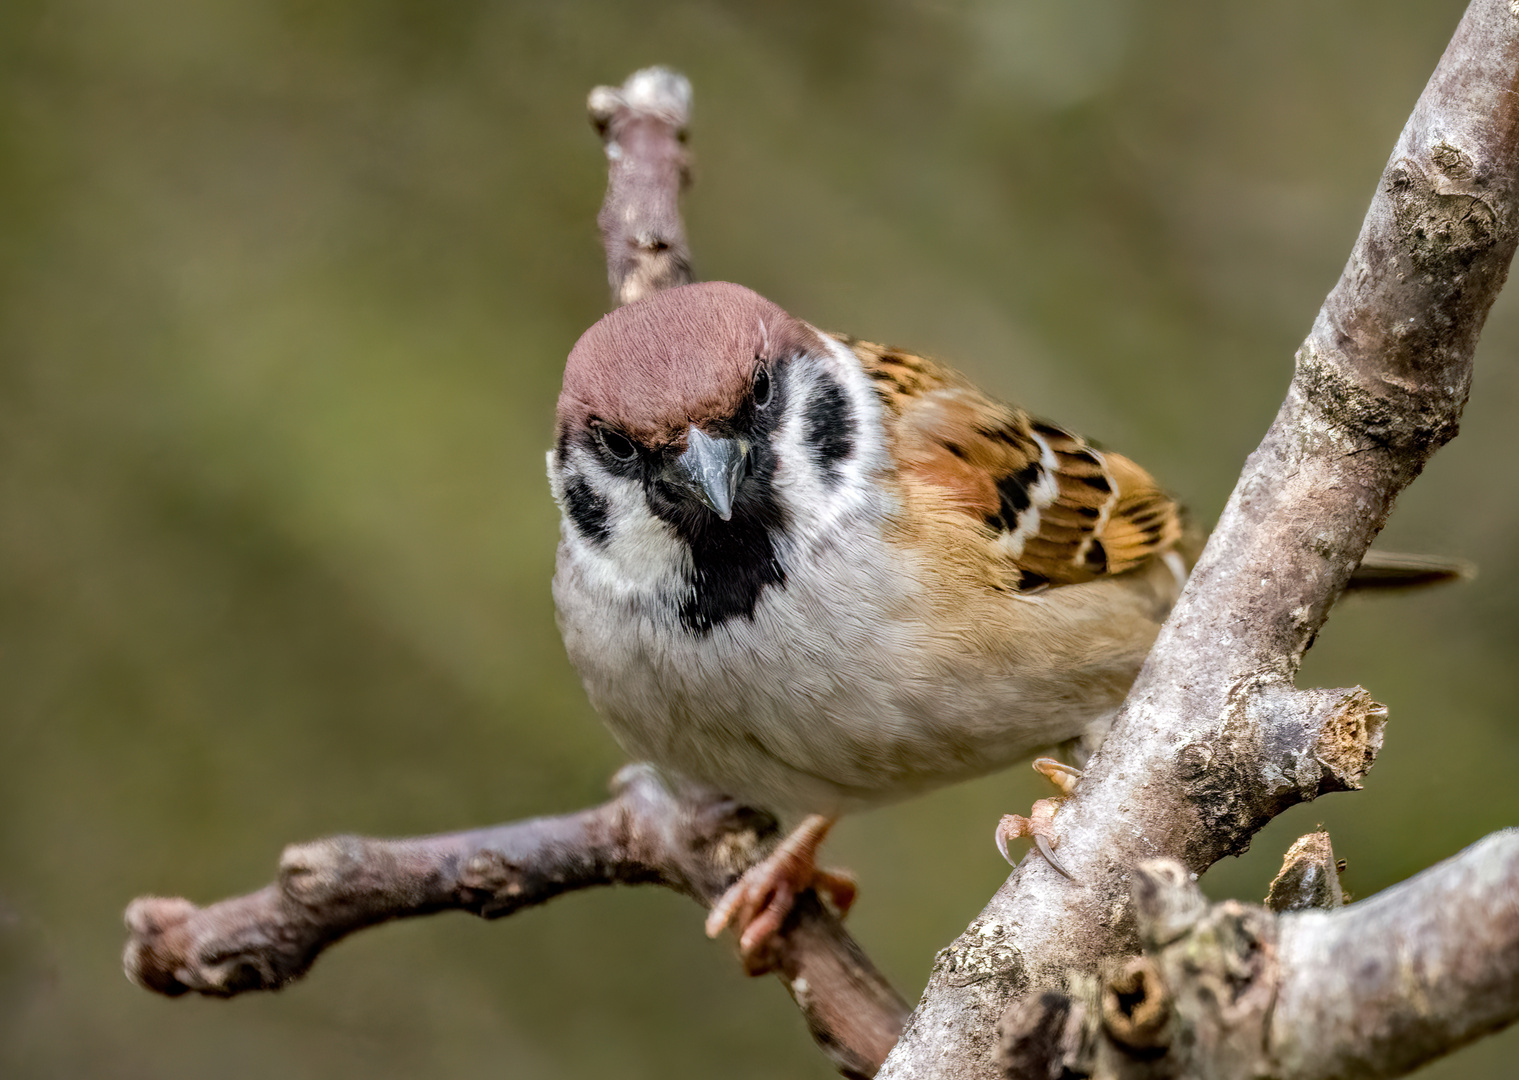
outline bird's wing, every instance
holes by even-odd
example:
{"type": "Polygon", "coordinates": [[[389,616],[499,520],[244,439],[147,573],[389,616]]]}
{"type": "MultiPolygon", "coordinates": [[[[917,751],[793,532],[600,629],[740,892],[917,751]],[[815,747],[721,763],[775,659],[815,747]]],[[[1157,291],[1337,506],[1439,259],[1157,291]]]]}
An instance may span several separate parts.
{"type": "Polygon", "coordinates": [[[897,462],[906,474],[941,491],[950,505],[985,522],[993,550],[1018,569],[1021,590],[1080,582],[1133,569],[1176,546],[1184,533],[1180,508],[1143,469],[1125,457],[1093,448],[1080,437],[985,396],[957,374],[921,357],[865,342],[841,339],[852,349],[875,384],[884,405],[897,462]]]}

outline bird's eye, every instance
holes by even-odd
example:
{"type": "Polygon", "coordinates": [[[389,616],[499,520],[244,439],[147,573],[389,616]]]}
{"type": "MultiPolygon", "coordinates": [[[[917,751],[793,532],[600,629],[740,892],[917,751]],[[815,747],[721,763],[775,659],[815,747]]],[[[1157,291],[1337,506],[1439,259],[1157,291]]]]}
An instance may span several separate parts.
{"type": "Polygon", "coordinates": [[[756,370],[753,383],[752,396],[756,408],[763,409],[769,405],[773,396],[772,380],[768,368],[762,365],[756,370]]]}
{"type": "Polygon", "coordinates": [[[625,436],[610,427],[598,426],[596,430],[603,446],[616,459],[622,461],[629,461],[637,457],[637,450],[633,443],[625,436]]]}

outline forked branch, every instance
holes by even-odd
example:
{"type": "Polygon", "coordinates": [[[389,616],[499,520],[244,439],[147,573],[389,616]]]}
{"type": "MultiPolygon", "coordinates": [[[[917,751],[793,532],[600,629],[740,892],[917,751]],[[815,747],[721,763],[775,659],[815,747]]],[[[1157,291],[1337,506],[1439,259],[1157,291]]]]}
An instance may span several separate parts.
{"type": "MultiPolygon", "coordinates": [[[[1233,901],[1210,905],[1180,863],[1159,859],[1140,865],[1133,878],[1133,897],[1144,955],[1109,968],[1102,979],[1072,978],[1066,990],[1020,998],[1003,1022],[998,1058],[1010,1078],[1065,1076],[1101,1080],[1263,1077],[1281,1080],[1398,1076],[1519,1018],[1519,832],[1509,829],[1366,901],[1340,908],[1338,891],[1309,890],[1298,898],[1311,901],[1284,913],[1233,901]]],[[[1282,877],[1330,882],[1335,866],[1322,833],[1299,842],[1282,877]]]]}
{"type": "Polygon", "coordinates": [[[1086,778],[1057,819],[1061,859],[1081,884],[1075,885],[1036,862],[1025,861],[963,936],[940,959],[923,1000],[883,1071],[889,1078],[996,1076],[988,1032],[1011,1003],[1030,991],[1061,986],[1071,970],[1095,974],[1108,958],[1136,953],[1140,939],[1129,899],[1132,867],[1161,856],[1199,873],[1224,854],[1243,850],[1253,834],[1288,802],[1312,795],[1301,783],[1282,783],[1279,746],[1292,743],[1314,695],[1291,688],[1302,656],[1401,492],[1436,449],[1455,434],[1470,384],[1473,350],[1514,255],[1519,186],[1519,10],[1507,0],[1473,0],[1391,155],[1348,264],[1301,349],[1287,398],[1260,447],[1252,455],[1195,571],[1086,778]]]}

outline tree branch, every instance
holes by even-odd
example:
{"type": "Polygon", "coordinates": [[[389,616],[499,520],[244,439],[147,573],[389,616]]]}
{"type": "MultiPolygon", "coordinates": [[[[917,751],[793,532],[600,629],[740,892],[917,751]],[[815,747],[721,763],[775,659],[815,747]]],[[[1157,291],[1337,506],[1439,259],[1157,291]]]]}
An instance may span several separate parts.
{"type": "Polygon", "coordinates": [[[1034,988],[1060,986],[1070,970],[1096,973],[1104,957],[1134,952],[1139,940],[1128,899],[1130,868],[1157,856],[1171,857],[1198,873],[1223,855],[1244,850],[1254,832],[1289,804],[1336,787],[1313,783],[1312,762],[1334,725],[1313,725],[1327,694],[1347,704],[1347,755],[1375,753],[1375,739],[1355,736],[1356,712],[1370,725],[1375,711],[1348,709],[1353,693],[1293,690],[1291,683],[1303,654],[1402,490],[1439,446],[1453,436],[1470,386],[1472,350],[1514,254],[1519,137],[1519,44],[1509,0],[1473,0],[1394,149],[1342,278],[1326,301],[1297,357],[1296,373],[1278,417],[1248,464],[1192,577],[1084,782],[1059,814],[1060,858],[1077,878],[1072,884],[1039,860],[1026,860],[957,942],[941,954],[922,1002],[881,1075],[892,1077],[992,1077],[991,1029],[1012,998],[1034,988]]]}
{"type": "Polygon", "coordinates": [[[620,88],[596,87],[587,99],[590,116],[603,140],[608,163],[609,183],[604,205],[598,215],[614,302],[619,305],[692,281],[691,261],[677,199],[690,180],[685,141],[692,100],[691,86],[683,75],[658,67],[636,71],[620,88]]]}
{"type": "MultiPolygon", "coordinates": [[[[275,990],[304,975],[321,952],[354,931],[395,919],[460,909],[493,920],[579,889],[616,884],[663,884],[708,906],[779,838],[776,821],[725,799],[695,802],[672,795],[646,766],[628,766],[618,776],[613,800],[580,812],[431,837],[390,840],[341,836],[288,847],[282,856],[278,882],[251,894],[201,908],[181,898],[139,897],[126,910],[125,972],[136,984],[169,996],[194,993],[225,998],[253,990],[275,990]]],[[[777,942],[776,972],[795,1000],[816,1040],[845,1076],[871,1076],[896,1038],[908,1009],[816,895],[805,894],[777,942]]]]}
{"type": "Polygon", "coordinates": [[[1396,1076],[1519,1019],[1519,831],[1507,830],[1484,839],[1461,854],[1338,914],[1306,913],[1283,920],[1277,951],[1283,974],[1272,1019],[1270,1051],[1285,1076],[1314,1080],[1345,1076],[1396,1076]]]}
{"type": "Polygon", "coordinates": [[[191,991],[214,996],[278,989],[306,972],[322,950],[354,931],[397,918],[461,909],[488,919],[502,917],[579,889],[612,884],[662,884],[699,900],[719,892],[776,831],[775,821],[723,802],[701,806],[677,802],[648,770],[630,767],[618,776],[613,800],[576,813],[430,837],[391,840],[342,836],[289,846],[281,856],[278,882],[255,893],[201,908],[177,898],[140,897],[125,915],[132,934],[124,955],[127,974],[142,986],[173,997],[191,991]]]}
{"type": "MultiPolygon", "coordinates": [[[[647,767],[629,766],[618,775],[611,802],[577,813],[425,838],[389,840],[341,836],[286,848],[275,885],[202,908],[180,898],[140,897],[127,910],[126,974],[141,986],[172,997],[191,992],[218,997],[279,988],[306,973],[321,952],[355,931],[394,919],[462,909],[487,918],[502,917],[577,889],[614,884],[659,884],[711,906],[734,880],[779,839],[776,822],[767,815],[724,800],[694,802],[672,795],[647,767]]],[[[610,180],[600,218],[614,300],[621,304],[692,279],[677,199],[688,178],[683,134],[692,96],[685,77],[657,67],[634,73],[621,88],[598,87],[590,96],[588,109],[606,144],[610,180]]],[[[777,939],[772,968],[795,1000],[816,1042],[844,1076],[872,1076],[901,1032],[909,1008],[813,891],[803,892],[777,939]]]]}
{"type": "MultiPolygon", "coordinates": [[[[1143,863],[1133,876],[1134,903],[1145,954],[1099,980],[1073,978],[1073,992],[1032,995],[1015,1004],[1003,1023],[1000,1060],[1004,1075],[1015,1078],[1062,1076],[1113,1080],[1176,1077],[1299,1080],[1398,1076],[1519,1018],[1519,831],[1507,830],[1366,901],[1333,910],[1304,910],[1283,914],[1233,901],[1210,906],[1182,865],[1169,859],[1143,863]]],[[[1294,849],[1285,872],[1314,854],[1294,849]]],[[[1318,834],[1303,840],[1327,852],[1327,839],[1318,834]]]]}

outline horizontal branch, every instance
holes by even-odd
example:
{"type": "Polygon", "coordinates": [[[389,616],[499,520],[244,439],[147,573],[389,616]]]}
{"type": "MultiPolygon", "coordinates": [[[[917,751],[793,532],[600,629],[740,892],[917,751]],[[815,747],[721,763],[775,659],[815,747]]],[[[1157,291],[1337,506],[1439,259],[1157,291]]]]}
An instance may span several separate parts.
{"type": "MultiPolygon", "coordinates": [[[[1349,262],[1297,356],[1296,373],[1276,420],[1247,464],[1192,577],[1084,781],[1056,818],[1060,856],[1074,883],[1037,861],[1025,860],[967,931],[940,958],[920,1006],[881,1075],[894,1078],[995,1076],[987,1034],[1012,998],[1033,988],[1059,986],[1071,970],[1096,973],[1105,957],[1134,952],[1138,942],[1128,902],[1130,868],[1148,859],[1170,856],[1197,873],[1225,854],[1242,850],[1270,814],[1309,794],[1298,773],[1304,731],[1294,718],[1311,706],[1290,686],[1303,655],[1402,490],[1457,427],[1470,385],[1473,349],[1514,254],[1519,203],[1519,18],[1509,0],[1473,0],[1391,155],[1349,262]],[[1294,763],[1278,778],[1281,746],[1294,763]],[[1279,781],[1280,797],[1262,798],[1279,781]]],[[[1350,739],[1350,754],[1375,751],[1371,740],[1350,739]]]]}
{"type": "MultiPolygon", "coordinates": [[[[322,951],[354,931],[394,919],[460,909],[487,918],[503,917],[571,891],[613,884],[658,884],[710,906],[779,837],[775,820],[722,798],[697,802],[673,796],[648,767],[631,766],[620,772],[613,800],[589,810],[458,833],[396,840],[338,837],[288,847],[282,856],[278,881],[254,893],[201,908],[181,898],[141,897],[128,907],[125,971],[136,984],[171,997],[189,992],[225,997],[256,990],[276,990],[304,974],[322,951]]],[[[776,941],[776,971],[801,1010],[812,1034],[846,1076],[871,1076],[896,1039],[908,1009],[827,908],[809,891],[800,901],[776,941]]]]}
{"type": "Polygon", "coordinates": [[[1283,973],[1270,1032],[1270,1054],[1285,1079],[1318,1080],[1349,1076],[1397,1076],[1519,1019],[1519,830],[1507,830],[1488,837],[1455,857],[1338,913],[1305,913],[1282,920],[1276,952],[1283,973]]]}
{"type": "MultiPolygon", "coordinates": [[[[1030,995],[1014,1004],[1002,1026],[999,1058],[1004,1075],[1015,1079],[1060,1076],[1101,1080],[1183,1077],[1199,1080],[1321,1080],[1396,1077],[1519,1018],[1519,829],[1492,835],[1459,855],[1363,902],[1333,910],[1300,910],[1281,914],[1233,900],[1210,906],[1182,864],[1162,859],[1143,864],[1134,874],[1134,904],[1145,953],[1100,979],[1072,978],[1072,992],[1030,995]]],[[[1333,874],[1326,836],[1317,833],[1290,852],[1283,876],[1294,876],[1308,864],[1333,874]]],[[[1337,885],[1333,895],[1319,894],[1324,907],[1339,904],[1337,885]]]]}

